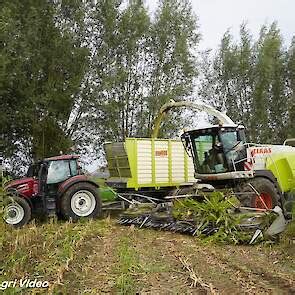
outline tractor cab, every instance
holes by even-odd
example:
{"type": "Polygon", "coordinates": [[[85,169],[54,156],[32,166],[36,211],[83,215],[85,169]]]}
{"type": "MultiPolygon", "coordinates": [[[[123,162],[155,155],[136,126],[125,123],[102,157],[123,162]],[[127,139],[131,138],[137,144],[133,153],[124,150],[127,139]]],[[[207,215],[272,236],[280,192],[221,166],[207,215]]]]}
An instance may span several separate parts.
{"type": "Polygon", "coordinates": [[[184,145],[188,153],[193,157],[194,161],[196,176],[201,179],[203,175],[215,175],[229,172],[244,171],[243,164],[246,159],[246,140],[243,126],[222,126],[216,125],[211,127],[184,132],[181,137],[184,145]]]}
{"type": "Polygon", "coordinates": [[[38,173],[40,192],[52,197],[56,196],[61,186],[70,179],[80,174],[80,168],[79,170],[78,160],[79,156],[71,155],[63,155],[44,159],[39,165],[39,169],[38,173]]]}
{"type": "Polygon", "coordinates": [[[78,156],[70,155],[66,155],[64,156],[59,156],[45,159],[44,162],[46,164],[47,168],[47,172],[46,183],[47,185],[60,183],[66,180],[71,177],[75,176],[79,174],[79,168],[77,160],[79,158],[78,156]]]}
{"type": "Polygon", "coordinates": [[[79,168],[77,160],[80,157],[73,155],[61,155],[63,156],[58,156],[45,159],[37,163],[30,166],[27,172],[27,177],[32,177],[40,179],[46,180],[46,184],[55,184],[60,183],[71,177],[79,174],[79,168]]]}

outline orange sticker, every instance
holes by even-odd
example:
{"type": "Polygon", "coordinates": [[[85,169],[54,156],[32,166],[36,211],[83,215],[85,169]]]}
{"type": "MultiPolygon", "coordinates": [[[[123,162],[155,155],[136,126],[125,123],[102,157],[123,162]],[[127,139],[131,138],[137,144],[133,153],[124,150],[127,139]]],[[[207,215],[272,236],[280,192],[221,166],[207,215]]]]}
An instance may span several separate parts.
{"type": "Polygon", "coordinates": [[[161,157],[165,157],[168,156],[168,151],[166,150],[156,150],[155,152],[155,156],[161,157]]]}

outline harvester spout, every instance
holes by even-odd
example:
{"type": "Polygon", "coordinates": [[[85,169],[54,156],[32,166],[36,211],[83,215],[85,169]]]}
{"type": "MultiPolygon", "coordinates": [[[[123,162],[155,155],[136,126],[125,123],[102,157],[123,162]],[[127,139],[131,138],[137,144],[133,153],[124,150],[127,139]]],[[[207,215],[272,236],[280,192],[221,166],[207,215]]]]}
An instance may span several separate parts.
{"type": "Polygon", "coordinates": [[[187,107],[192,109],[196,109],[199,111],[204,111],[209,114],[212,115],[218,119],[222,125],[226,125],[237,126],[226,114],[221,112],[217,110],[213,107],[204,103],[200,102],[196,102],[184,101],[174,102],[176,101],[172,100],[171,101],[165,104],[161,107],[159,112],[157,116],[154,121],[152,129],[151,137],[153,138],[157,138],[161,124],[164,118],[169,111],[174,108],[187,107]]]}

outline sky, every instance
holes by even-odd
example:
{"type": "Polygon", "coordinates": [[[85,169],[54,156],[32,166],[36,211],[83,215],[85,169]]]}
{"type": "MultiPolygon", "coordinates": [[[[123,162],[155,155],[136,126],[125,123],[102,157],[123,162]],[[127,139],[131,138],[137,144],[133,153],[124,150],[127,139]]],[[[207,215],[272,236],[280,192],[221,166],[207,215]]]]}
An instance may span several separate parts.
{"type": "MultiPolygon", "coordinates": [[[[295,0],[192,0],[193,9],[199,20],[200,31],[202,35],[202,39],[199,45],[199,49],[217,49],[221,39],[225,31],[230,28],[235,38],[238,38],[239,34],[239,27],[243,22],[247,22],[249,28],[254,38],[258,36],[260,29],[263,24],[269,24],[275,21],[277,21],[286,45],[289,46],[293,35],[295,35],[295,0]]],[[[145,0],[145,4],[152,13],[156,9],[158,1],[156,0],[145,0]]]]}

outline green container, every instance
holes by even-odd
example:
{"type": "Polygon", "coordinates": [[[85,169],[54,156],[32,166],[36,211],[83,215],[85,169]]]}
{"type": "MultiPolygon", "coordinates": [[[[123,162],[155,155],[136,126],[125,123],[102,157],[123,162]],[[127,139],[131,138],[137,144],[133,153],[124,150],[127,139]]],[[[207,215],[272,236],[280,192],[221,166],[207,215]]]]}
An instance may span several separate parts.
{"type": "Polygon", "coordinates": [[[104,202],[115,201],[117,197],[113,190],[111,188],[105,187],[100,187],[99,190],[100,196],[102,200],[102,202],[104,202]]]}
{"type": "Polygon", "coordinates": [[[116,197],[116,193],[112,190],[114,189],[108,187],[105,183],[105,179],[96,177],[91,177],[91,180],[97,183],[99,187],[99,194],[102,201],[102,202],[115,201],[117,196],[116,197]]]}
{"type": "Polygon", "coordinates": [[[112,183],[112,187],[120,187],[131,188],[137,190],[143,188],[154,188],[158,189],[164,187],[178,187],[187,185],[191,185],[195,182],[194,175],[194,168],[192,159],[188,156],[180,140],[164,139],[138,138],[127,138],[125,142],[113,143],[105,143],[105,148],[108,167],[110,174],[110,178],[107,183],[112,183]]]}

